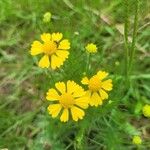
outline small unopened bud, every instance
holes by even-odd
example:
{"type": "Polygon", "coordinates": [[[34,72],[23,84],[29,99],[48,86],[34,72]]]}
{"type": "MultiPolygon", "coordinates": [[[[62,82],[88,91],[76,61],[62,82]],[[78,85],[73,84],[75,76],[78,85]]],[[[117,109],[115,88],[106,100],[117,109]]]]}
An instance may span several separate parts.
{"type": "Polygon", "coordinates": [[[52,16],[50,12],[46,12],[43,16],[43,22],[47,23],[51,21],[51,16],[52,16]]]}

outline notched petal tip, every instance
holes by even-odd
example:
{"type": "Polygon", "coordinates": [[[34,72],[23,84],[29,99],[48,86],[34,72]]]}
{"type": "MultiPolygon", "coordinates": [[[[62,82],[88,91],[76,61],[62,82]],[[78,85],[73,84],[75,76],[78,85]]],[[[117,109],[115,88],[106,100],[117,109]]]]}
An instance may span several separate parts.
{"type": "Polygon", "coordinates": [[[60,118],[61,122],[67,122],[69,119],[69,113],[68,109],[64,109],[60,118]]]}
{"type": "Polygon", "coordinates": [[[56,33],[52,33],[52,40],[58,42],[63,38],[63,34],[58,32],[56,33]]]}
{"type": "Polygon", "coordinates": [[[44,42],[50,41],[51,39],[51,34],[49,33],[45,33],[41,34],[41,40],[44,42]]]}
{"type": "Polygon", "coordinates": [[[39,67],[44,68],[49,68],[50,64],[49,57],[50,56],[44,55],[41,59],[38,64],[39,67]]]}
{"type": "Polygon", "coordinates": [[[58,49],[66,50],[70,49],[70,43],[68,39],[65,39],[61,41],[58,47],[58,49]]]}
{"type": "Polygon", "coordinates": [[[87,77],[83,77],[81,81],[82,84],[87,85],[89,83],[89,79],[87,77]]]}

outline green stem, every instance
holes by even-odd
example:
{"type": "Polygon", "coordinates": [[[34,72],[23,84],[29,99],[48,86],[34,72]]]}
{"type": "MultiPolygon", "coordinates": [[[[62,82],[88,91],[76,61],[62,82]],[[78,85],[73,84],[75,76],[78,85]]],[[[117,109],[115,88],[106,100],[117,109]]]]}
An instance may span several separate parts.
{"type": "Polygon", "coordinates": [[[84,131],[85,131],[83,127],[82,126],[79,130],[79,131],[76,137],[76,146],[77,150],[83,150],[83,143],[84,131]]]}
{"type": "Polygon", "coordinates": [[[133,64],[133,62],[135,54],[135,46],[137,34],[138,19],[138,14],[139,4],[139,0],[136,0],[135,7],[135,13],[134,22],[134,26],[132,38],[131,53],[130,59],[129,70],[129,74],[131,72],[133,64]]]}
{"type": "Polygon", "coordinates": [[[88,52],[87,57],[86,70],[86,74],[87,74],[90,68],[90,54],[88,52]]]}
{"type": "Polygon", "coordinates": [[[54,83],[54,78],[52,74],[52,71],[48,69],[45,69],[45,74],[50,78],[53,83],[54,83]]]}
{"type": "Polygon", "coordinates": [[[140,146],[137,145],[137,150],[140,150],[140,146]]]}

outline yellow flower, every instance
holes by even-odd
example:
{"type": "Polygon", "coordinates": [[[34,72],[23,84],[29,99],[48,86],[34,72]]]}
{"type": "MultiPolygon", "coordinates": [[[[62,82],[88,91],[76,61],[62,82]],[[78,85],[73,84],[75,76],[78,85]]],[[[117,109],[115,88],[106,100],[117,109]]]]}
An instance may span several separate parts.
{"type": "Polygon", "coordinates": [[[42,43],[39,41],[34,41],[32,45],[31,46],[31,55],[35,56],[36,55],[41,54],[43,53],[44,55],[39,62],[38,66],[42,68],[46,68],[51,67],[53,69],[59,68],[64,62],[68,57],[69,54],[68,49],[70,49],[70,42],[66,39],[62,40],[63,34],[61,33],[51,33],[53,34],[47,33],[43,33],[41,36],[42,43]]]}
{"type": "Polygon", "coordinates": [[[97,51],[97,46],[95,45],[96,44],[91,43],[87,44],[88,45],[84,48],[86,48],[87,52],[92,53],[96,53],[97,51]]]}
{"type": "Polygon", "coordinates": [[[46,12],[43,17],[43,22],[46,22],[44,23],[50,22],[51,18],[51,13],[50,12],[46,12]]]}
{"type": "Polygon", "coordinates": [[[143,115],[146,117],[150,117],[150,105],[147,104],[143,107],[142,112],[143,110],[143,115]]]}
{"type": "Polygon", "coordinates": [[[101,105],[103,100],[108,99],[108,93],[107,95],[106,91],[111,91],[112,89],[112,80],[110,79],[104,80],[108,75],[108,73],[103,71],[98,71],[98,73],[89,79],[86,77],[83,78],[81,82],[83,83],[81,84],[88,85],[87,96],[90,98],[89,103],[92,106],[96,106],[101,105]]]}
{"type": "Polygon", "coordinates": [[[142,140],[140,136],[134,136],[132,140],[132,143],[136,145],[140,145],[142,142],[142,140]]]}
{"type": "Polygon", "coordinates": [[[69,119],[69,112],[71,112],[72,118],[74,121],[78,121],[78,119],[83,119],[83,118],[85,114],[83,110],[81,109],[87,109],[88,107],[88,99],[89,98],[85,97],[85,93],[84,89],[73,81],[68,80],[66,84],[63,82],[59,82],[55,84],[55,88],[57,89],[52,88],[48,90],[46,98],[48,100],[54,102],[54,103],[49,105],[48,107],[48,111],[50,115],[54,118],[58,116],[60,112],[62,112],[60,118],[61,121],[63,122],[67,122],[69,119]]]}

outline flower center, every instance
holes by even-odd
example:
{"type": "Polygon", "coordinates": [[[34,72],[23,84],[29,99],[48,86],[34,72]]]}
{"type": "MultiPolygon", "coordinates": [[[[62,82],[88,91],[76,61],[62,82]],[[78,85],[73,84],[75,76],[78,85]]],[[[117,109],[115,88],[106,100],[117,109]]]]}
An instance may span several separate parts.
{"type": "Polygon", "coordinates": [[[98,91],[101,87],[101,82],[97,76],[93,76],[89,81],[89,85],[88,86],[91,91],[98,91]]]}
{"type": "Polygon", "coordinates": [[[49,42],[45,42],[43,45],[43,49],[45,54],[51,55],[51,54],[55,53],[55,52],[57,49],[57,44],[56,43],[52,41],[47,41],[49,42]]]}
{"type": "Polygon", "coordinates": [[[65,93],[61,95],[60,98],[60,103],[64,108],[68,108],[73,106],[75,102],[75,101],[72,95],[67,93],[65,93]]]}

